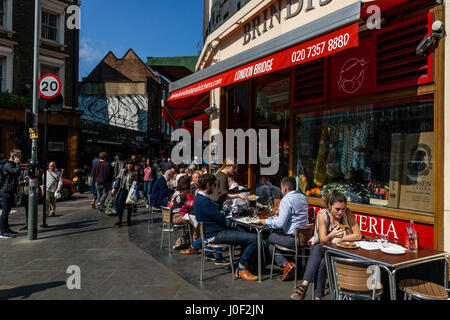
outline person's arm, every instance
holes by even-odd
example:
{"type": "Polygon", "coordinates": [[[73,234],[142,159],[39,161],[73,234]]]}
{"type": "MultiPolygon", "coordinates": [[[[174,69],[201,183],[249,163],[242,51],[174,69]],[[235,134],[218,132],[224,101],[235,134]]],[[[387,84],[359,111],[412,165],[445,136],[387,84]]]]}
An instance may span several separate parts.
{"type": "Polygon", "coordinates": [[[286,198],[286,201],[282,201],[280,204],[280,212],[278,217],[274,219],[272,218],[267,219],[265,222],[266,225],[274,229],[284,229],[288,222],[291,216],[291,212],[289,203],[286,198]]]}
{"type": "Polygon", "coordinates": [[[226,227],[227,223],[226,221],[226,217],[224,214],[220,213],[220,211],[212,202],[208,201],[207,202],[205,210],[207,216],[211,218],[217,222],[221,225],[226,227]]]}
{"type": "Polygon", "coordinates": [[[352,230],[352,234],[343,237],[341,241],[359,241],[362,239],[362,235],[360,229],[352,212],[349,208],[346,213],[349,226],[352,230]]]}
{"type": "Polygon", "coordinates": [[[325,217],[324,214],[319,214],[318,217],[320,243],[323,244],[327,244],[331,242],[335,243],[337,242],[341,242],[344,234],[344,230],[341,230],[338,225],[335,229],[333,229],[331,233],[328,234],[328,230],[325,217]]]}
{"type": "Polygon", "coordinates": [[[4,173],[15,176],[20,176],[21,170],[20,162],[15,162],[15,166],[11,165],[5,165],[3,168],[4,173]]]}

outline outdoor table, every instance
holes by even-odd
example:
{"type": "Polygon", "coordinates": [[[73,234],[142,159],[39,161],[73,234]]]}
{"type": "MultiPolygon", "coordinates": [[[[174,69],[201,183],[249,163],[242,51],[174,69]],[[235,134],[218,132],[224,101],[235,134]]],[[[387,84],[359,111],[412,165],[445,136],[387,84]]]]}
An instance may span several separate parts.
{"type": "Polygon", "coordinates": [[[242,221],[242,217],[238,218],[230,218],[232,223],[243,227],[248,228],[257,232],[257,242],[258,264],[258,283],[262,283],[262,264],[261,260],[262,252],[262,235],[261,235],[264,230],[269,230],[270,228],[266,226],[254,224],[242,221]]]}
{"type": "Polygon", "coordinates": [[[393,255],[385,253],[380,250],[365,250],[360,248],[354,249],[347,249],[341,248],[333,244],[329,244],[322,246],[326,249],[325,256],[328,275],[332,292],[336,292],[333,286],[334,282],[332,277],[334,276],[331,271],[331,262],[330,255],[332,254],[342,256],[346,258],[361,260],[377,265],[386,270],[389,277],[390,296],[392,300],[397,300],[396,283],[396,275],[399,270],[419,265],[437,261],[444,260],[445,265],[444,276],[444,287],[448,289],[448,253],[436,250],[424,248],[419,248],[418,252],[411,252],[407,251],[404,255],[393,255]]]}

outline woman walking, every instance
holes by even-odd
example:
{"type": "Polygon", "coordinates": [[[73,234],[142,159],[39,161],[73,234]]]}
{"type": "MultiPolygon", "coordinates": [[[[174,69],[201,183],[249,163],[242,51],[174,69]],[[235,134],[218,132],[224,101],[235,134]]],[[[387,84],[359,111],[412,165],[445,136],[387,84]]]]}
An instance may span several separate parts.
{"type": "Polygon", "coordinates": [[[146,208],[148,209],[151,204],[150,200],[153,182],[156,180],[156,171],[153,166],[150,159],[146,159],[146,166],[144,170],[144,195],[146,199],[146,204],[147,202],[146,208]]]}
{"type": "Polygon", "coordinates": [[[113,196],[117,193],[118,203],[118,208],[119,220],[116,224],[120,229],[122,226],[122,220],[125,207],[127,208],[127,225],[130,227],[133,208],[132,204],[126,204],[127,197],[129,192],[131,188],[136,186],[138,181],[137,173],[134,170],[134,163],[130,160],[126,161],[126,166],[119,177],[114,183],[114,187],[111,192],[113,196]]]}

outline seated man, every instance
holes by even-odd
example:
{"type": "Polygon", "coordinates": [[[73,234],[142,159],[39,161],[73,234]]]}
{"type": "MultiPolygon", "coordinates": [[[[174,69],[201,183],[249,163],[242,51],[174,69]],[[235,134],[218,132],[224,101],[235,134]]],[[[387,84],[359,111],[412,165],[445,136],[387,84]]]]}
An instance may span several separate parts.
{"type": "MultiPolygon", "coordinates": [[[[278,217],[274,219],[261,220],[261,224],[266,225],[276,230],[268,237],[270,253],[273,253],[273,245],[277,244],[287,248],[295,250],[295,234],[298,227],[303,227],[308,225],[308,203],[306,197],[302,194],[296,191],[296,183],[295,179],[291,177],[287,177],[282,180],[281,185],[281,189],[284,196],[280,204],[278,217]]],[[[278,255],[275,258],[275,262],[279,267],[284,268],[281,280],[284,281],[288,280],[294,275],[295,265],[293,262],[289,262],[284,256],[278,255]]]]}
{"type": "MultiPolygon", "coordinates": [[[[249,202],[240,198],[237,198],[233,199],[229,199],[224,202],[223,208],[227,210],[231,213],[233,214],[235,213],[244,211],[249,209],[249,202]]],[[[228,182],[229,190],[241,190],[245,189],[245,188],[239,185],[236,181],[236,177],[235,175],[231,175],[229,176],[228,177],[228,182]]],[[[241,193],[247,197],[250,195],[248,192],[241,193]]]]}
{"type": "Polygon", "coordinates": [[[275,199],[280,199],[284,196],[279,188],[271,184],[269,180],[269,177],[265,176],[261,176],[260,178],[260,182],[261,186],[256,189],[256,195],[259,197],[258,202],[262,204],[268,204],[270,199],[270,198],[275,199]]]}
{"type": "Polygon", "coordinates": [[[164,175],[159,178],[154,185],[152,190],[151,197],[153,207],[158,208],[162,207],[167,207],[167,206],[169,202],[170,195],[170,191],[168,186],[168,182],[173,178],[173,173],[171,170],[167,170],[164,175]]]}
{"type": "MultiPolygon", "coordinates": [[[[214,191],[216,181],[215,177],[209,174],[205,174],[200,177],[198,182],[199,190],[194,202],[194,211],[197,221],[204,223],[205,232],[205,236],[209,244],[221,244],[240,245],[243,247],[238,268],[236,271],[236,276],[243,279],[255,281],[258,279],[255,275],[251,274],[247,268],[250,260],[254,254],[257,248],[257,238],[256,234],[249,233],[230,228],[225,215],[221,213],[217,205],[209,197],[214,191]]],[[[192,247],[186,250],[181,251],[182,254],[196,254],[198,243],[194,242],[192,247]]]]}

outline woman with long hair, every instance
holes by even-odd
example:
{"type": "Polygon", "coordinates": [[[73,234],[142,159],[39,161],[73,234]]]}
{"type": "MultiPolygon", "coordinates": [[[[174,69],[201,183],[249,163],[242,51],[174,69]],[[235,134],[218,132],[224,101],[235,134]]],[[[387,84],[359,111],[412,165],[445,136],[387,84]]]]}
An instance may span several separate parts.
{"type": "Polygon", "coordinates": [[[325,257],[324,258],[325,251],[322,245],[330,243],[337,243],[347,241],[360,241],[362,237],[360,229],[352,212],[347,206],[347,197],[336,189],[332,189],[327,195],[326,200],[326,209],[319,211],[316,221],[315,230],[309,257],[305,270],[303,282],[290,297],[295,300],[303,300],[308,287],[311,282],[315,282],[315,296],[317,300],[323,299],[326,279],[327,275],[325,257]],[[345,226],[345,229],[340,228],[345,226]]]}
{"type": "Polygon", "coordinates": [[[114,196],[117,192],[118,202],[118,206],[119,220],[116,224],[120,229],[122,226],[122,220],[124,211],[126,206],[128,212],[127,219],[127,225],[129,226],[131,223],[131,217],[133,209],[132,204],[126,204],[127,197],[130,189],[136,186],[138,182],[138,174],[134,169],[134,165],[133,161],[129,160],[126,163],[126,167],[122,170],[121,174],[114,184],[112,191],[111,191],[114,196]]]}

